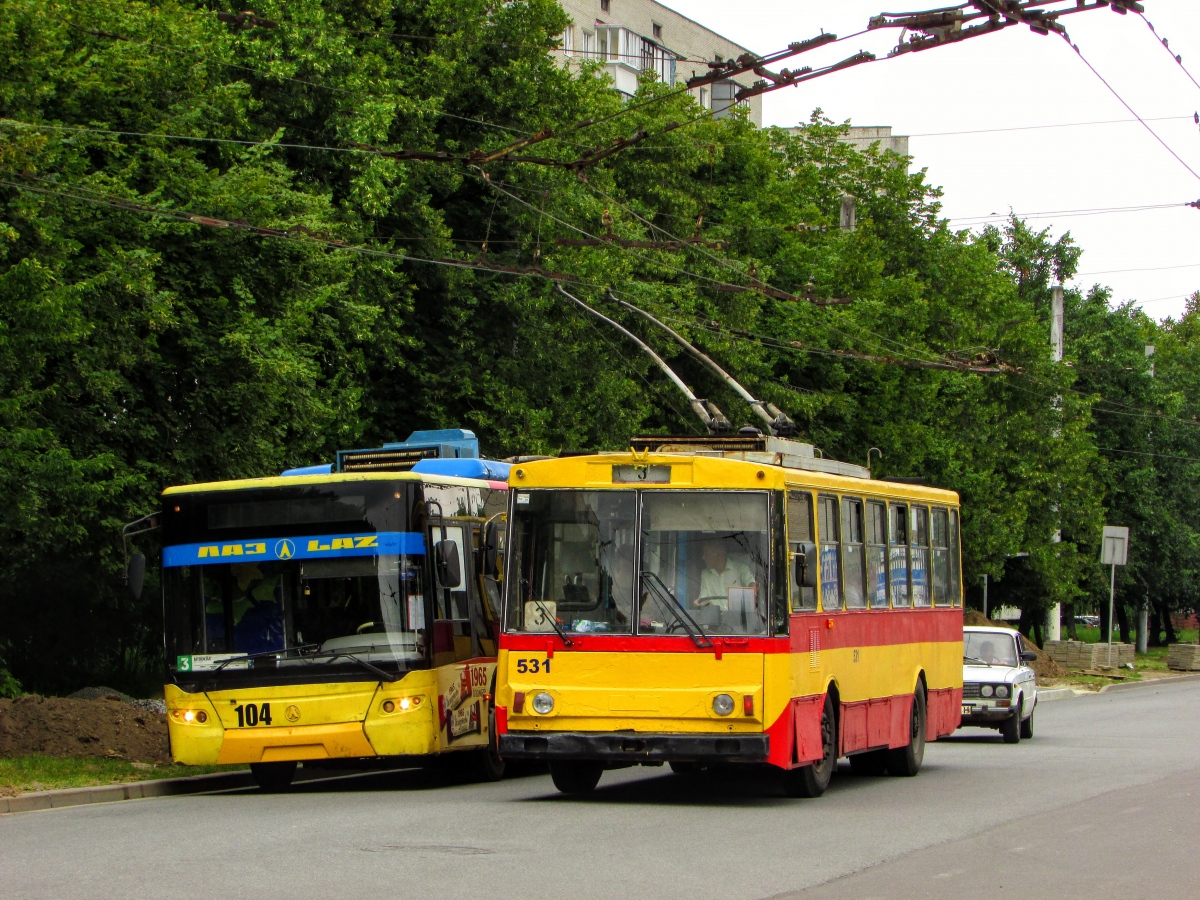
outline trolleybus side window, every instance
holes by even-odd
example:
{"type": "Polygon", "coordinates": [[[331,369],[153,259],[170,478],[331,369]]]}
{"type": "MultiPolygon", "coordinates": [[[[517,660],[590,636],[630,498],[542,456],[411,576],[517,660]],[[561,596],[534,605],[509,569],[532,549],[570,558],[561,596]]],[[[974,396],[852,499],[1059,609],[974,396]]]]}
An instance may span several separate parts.
{"type": "Polygon", "coordinates": [[[866,607],[866,593],[864,559],[864,530],[862,501],[856,498],[842,498],[842,525],[843,577],[846,609],[860,609],[866,607]]]}
{"type": "Polygon", "coordinates": [[[556,628],[580,632],[631,633],[636,579],[634,547],[636,492],[631,490],[584,491],[574,490],[516,491],[509,531],[511,570],[506,572],[507,596],[506,627],[509,632],[552,633],[556,628]]]}
{"type": "Polygon", "coordinates": [[[950,510],[950,597],[952,606],[961,606],[960,562],[959,512],[955,510],[950,510]]]}
{"type": "Polygon", "coordinates": [[[908,571],[908,510],[906,504],[890,504],[890,531],[889,535],[890,551],[890,581],[892,604],[893,608],[907,607],[911,605],[909,592],[908,571]]]}
{"type": "Polygon", "coordinates": [[[639,634],[684,634],[697,627],[710,634],[766,634],[770,614],[769,587],[770,537],[767,492],[727,491],[669,491],[642,491],[639,634]]]}
{"type": "MultiPolygon", "coordinates": [[[[789,566],[793,600],[793,609],[804,610],[816,610],[816,588],[801,586],[797,580],[798,568],[795,563],[794,556],[797,552],[803,550],[802,544],[811,545],[813,540],[811,495],[804,491],[789,491],[787,523],[789,548],[789,566]]],[[[808,565],[812,566],[816,565],[816,559],[809,559],[808,565]]]]}
{"type": "Polygon", "coordinates": [[[915,607],[928,607],[932,605],[929,580],[930,546],[928,511],[927,507],[914,505],[911,510],[910,551],[911,565],[912,599],[915,607]]]}
{"type": "Polygon", "coordinates": [[[951,606],[949,590],[950,571],[949,528],[948,510],[941,508],[933,508],[931,517],[932,555],[932,579],[933,601],[936,606],[951,606]]]}
{"type": "Polygon", "coordinates": [[[774,612],[773,635],[787,635],[789,631],[788,566],[788,546],[786,537],[785,496],[782,491],[772,492],[772,525],[771,532],[772,554],[772,568],[771,583],[774,612]]]}
{"type": "Polygon", "coordinates": [[[888,559],[887,516],[885,504],[879,501],[867,501],[867,577],[869,605],[873,609],[886,609],[888,605],[888,559]]]}
{"type": "Polygon", "coordinates": [[[829,611],[840,610],[842,606],[840,570],[839,526],[840,522],[838,501],[836,497],[821,495],[818,499],[818,517],[820,549],[821,595],[822,608],[829,611]]]}

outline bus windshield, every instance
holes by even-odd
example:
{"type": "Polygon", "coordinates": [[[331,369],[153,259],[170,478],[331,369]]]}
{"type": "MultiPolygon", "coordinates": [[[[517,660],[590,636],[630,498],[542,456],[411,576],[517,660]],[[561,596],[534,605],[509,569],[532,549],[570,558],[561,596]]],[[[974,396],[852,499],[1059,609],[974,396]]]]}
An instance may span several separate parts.
{"type": "Polygon", "coordinates": [[[353,664],[349,653],[372,664],[404,669],[422,666],[427,657],[423,535],[407,530],[415,492],[411,484],[382,482],[352,483],[170,496],[164,523],[164,571],[168,666],[178,672],[220,672],[353,664]]]}
{"type": "Polygon", "coordinates": [[[536,490],[516,492],[510,529],[513,556],[508,588],[507,630],[511,632],[593,632],[627,634],[767,634],[770,543],[767,493],[746,491],[618,490],[536,490]]]}

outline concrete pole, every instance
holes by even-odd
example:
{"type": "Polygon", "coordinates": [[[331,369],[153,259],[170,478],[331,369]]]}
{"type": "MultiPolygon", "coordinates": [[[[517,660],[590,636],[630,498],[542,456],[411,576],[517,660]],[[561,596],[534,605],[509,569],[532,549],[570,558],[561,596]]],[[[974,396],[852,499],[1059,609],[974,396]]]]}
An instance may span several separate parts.
{"type": "Polygon", "coordinates": [[[1140,654],[1146,654],[1148,651],[1148,634],[1149,620],[1148,597],[1143,599],[1139,606],[1139,611],[1137,631],[1137,639],[1136,652],[1140,654]]]}
{"type": "MultiPolygon", "coordinates": [[[[1052,361],[1062,362],[1064,347],[1064,296],[1062,284],[1055,284],[1051,286],[1052,296],[1051,333],[1052,361]]],[[[1045,630],[1047,640],[1061,641],[1061,603],[1055,603],[1048,609],[1045,630]]],[[[1056,528],[1051,542],[1057,543],[1061,542],[1061,530],[1056,528]]],[[[1061,405],[1061,398],[1055,398],[1055,409],[1061,405]]],[[[1055,428],[1054,437],[1061,437],[1061,431],[1055,428]]],[[[1057,515],[1058,509],[1056,503],[1053,509],[1057,515]]]]}
{"type": "Polygon", "coordinates": [[[983,614],[986,619],[988,616],[988,574],[984,573],[983,592],[983,614]]]}

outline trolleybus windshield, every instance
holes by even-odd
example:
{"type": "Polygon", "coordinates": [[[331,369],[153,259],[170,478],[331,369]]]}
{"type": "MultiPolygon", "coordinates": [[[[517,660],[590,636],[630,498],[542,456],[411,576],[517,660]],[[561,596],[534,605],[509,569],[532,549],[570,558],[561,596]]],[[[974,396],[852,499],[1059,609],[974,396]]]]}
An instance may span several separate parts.
{"type": "Polygon", "coordinates": [[[417,490],[409,483],[378,481],[174,495],[167,500],[164,527],[164,567],[167,656],[169,667],[180,673],[276,672],[310,670],[314,667],[361,668],[361,661],[392,671],[428,666],[423,535],[410,530],[409,520],[417,490]]]}
{"type": "Polygon", "coordinates": [[[627,634],[767,634],[770,543],[767,491],[603,490],[533,490],[516,492],[510,529],[513,557],[508,589],[507,630],[513,632],[593,632],[627,634]]]}

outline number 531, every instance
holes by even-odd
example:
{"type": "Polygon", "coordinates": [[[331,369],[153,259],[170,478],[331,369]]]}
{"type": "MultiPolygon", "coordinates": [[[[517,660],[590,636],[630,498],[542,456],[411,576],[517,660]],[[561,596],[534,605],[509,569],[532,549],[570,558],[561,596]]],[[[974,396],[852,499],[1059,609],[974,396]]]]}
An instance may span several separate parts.
{"type": "Polygon", "coordinates": [[[517,659],[516,664],[517,672],[523,674],[537,674],[540,672],[550,673],[550,659],[540,660],[535,658],[533,659],[517,659]]]}

